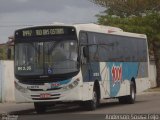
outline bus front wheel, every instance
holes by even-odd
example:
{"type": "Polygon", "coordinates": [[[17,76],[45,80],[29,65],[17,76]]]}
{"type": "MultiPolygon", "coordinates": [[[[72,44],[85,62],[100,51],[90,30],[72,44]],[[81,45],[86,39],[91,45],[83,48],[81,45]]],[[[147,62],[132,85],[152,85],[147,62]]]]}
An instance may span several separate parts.
{"type": "Polygon", "coordinates": [[[95,110],[97,107],[99,103],[99,99],[97,95],[98,95],[96,89],[95,91],[94,89],[93,94],[92,100],[87,101],[87,106],[88,110],[95,110]]]}

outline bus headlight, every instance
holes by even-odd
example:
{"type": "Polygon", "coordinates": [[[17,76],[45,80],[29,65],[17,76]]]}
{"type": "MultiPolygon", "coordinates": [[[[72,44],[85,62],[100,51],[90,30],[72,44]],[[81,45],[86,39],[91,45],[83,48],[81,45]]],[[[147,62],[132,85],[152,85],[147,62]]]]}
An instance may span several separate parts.
{"type": "Polygon", "coordinates": [[[64,90],[67,90],[72,89],[78,85],[79,83],[79,79],[77,79],[68,85],[63,87],[64,90]]]}
{"type": "Polygon", "coordinates": [[[23,93],[27,93],[29,91],[27,89],[21,86],[16,82],[15,83],[15,88],[21,92],[23,93]]]}

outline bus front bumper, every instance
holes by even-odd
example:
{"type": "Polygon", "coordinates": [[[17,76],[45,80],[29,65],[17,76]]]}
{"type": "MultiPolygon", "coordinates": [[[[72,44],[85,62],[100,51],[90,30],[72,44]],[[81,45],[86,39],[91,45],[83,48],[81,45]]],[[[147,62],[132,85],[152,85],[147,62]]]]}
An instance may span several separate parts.
{"type": "Polygon", "coordinates": [[[16,89],[16,101],[19,101],[20,98],[25,99],[25,101],[30,102],[67,102],[78,101],[82,101],[82,96],[80,86],[79,88],[78,86],[74,88],[69,90],[63,91],[53,91],[55,90],[49,91],[29,91],[31,90],[25,91],[25,93],[20,91],[16,89]]]}

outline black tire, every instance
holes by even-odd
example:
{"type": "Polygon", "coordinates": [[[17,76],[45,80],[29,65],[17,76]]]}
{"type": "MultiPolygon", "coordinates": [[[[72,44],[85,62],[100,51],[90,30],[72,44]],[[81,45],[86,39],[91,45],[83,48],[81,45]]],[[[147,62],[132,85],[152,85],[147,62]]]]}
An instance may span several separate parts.
{"type": "Polygon", "coordinates": [[[119,103],[122,104],[126,104],[127,103],[126,100],[126,96],[123,96],[118,98],[119,99],[119,103]]]}
{"type": "Polygon", "coordinates": [[[130,90],[130,94],[131,95],[127,96],[127,103],[130,104],[134,104],[135,103],[136,95],[136,91],[134,82],[131,81],[130,90]]]}
{"type": "Polygon", "coordinates": [[[35,102],[34,104],[35,110],[37,113],[37,114],[41,114],[46,112],[46,107],[43,103],[39,102],[35,102]]]}
{"type": "Polygon", "coordinates": [[[93,96],[92,100],[87,101],[86,105],[87,103],[87,109],[90,110],[95,110],[97,107],[99,103],[99,98],[97,97],[97,93],[95,89],[93,92],[93,96]]]}
{"type": "Polygon", "coordinates": [[[126,96],[119,97],[118,100],[119,98],[119,103],[124,104],[134,104],[135,103],[136,95],[136,90],[134,82],[131,81],[130,88],[130,95],[126,96]]]}

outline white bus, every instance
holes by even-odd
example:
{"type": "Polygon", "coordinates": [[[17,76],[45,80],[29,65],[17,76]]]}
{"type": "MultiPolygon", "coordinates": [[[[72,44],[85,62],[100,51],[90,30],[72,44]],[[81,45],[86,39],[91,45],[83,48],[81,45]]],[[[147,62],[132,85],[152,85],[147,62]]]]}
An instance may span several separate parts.
{"type": "Polygon", "coordinates": [[[118,98],[120,103],[128,103],[132,104],[135,102],[136,94],[137,93],[149,88],[149,62],[147,40],[147,35],[124,32],[118,28],[93,24],[77,24],[75,25],[61,25],[39,26],[21,29],[15,31],[15,66],[14,64],[15,72],[15,87],[17,92],[28,101],[33,102],[37,113],[45,112],[48,105],[61,103],[76,102],[90,110],[95,110],[102,99],[118,98]]]}

